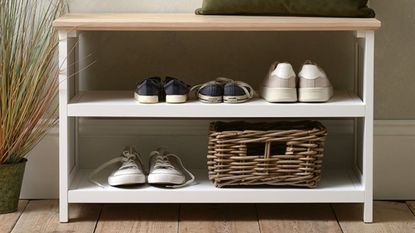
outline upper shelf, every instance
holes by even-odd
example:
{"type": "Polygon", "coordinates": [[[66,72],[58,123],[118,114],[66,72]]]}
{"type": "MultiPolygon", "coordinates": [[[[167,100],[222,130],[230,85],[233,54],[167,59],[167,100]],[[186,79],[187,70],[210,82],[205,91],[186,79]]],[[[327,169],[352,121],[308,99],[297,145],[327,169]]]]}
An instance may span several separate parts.
{"type": "Polygon", "coordinates": [[[262,99],[255,99],[246,103],[240,104],[205,104],[198,101],[192,101],[182,104],[168,104],[164,103],[152,104],[139,104],[134,100],[132,91],[88,91],[80,93],[72,99],[68,105],[68,115],[75,117],[130,117],[153,118],[266,118],[289,117],[364,117],[366,112],[366,106],[359,97],[352,93],[336,90],[335,95],[328,103],[302,103],[276,104],[268,103],[262,99]]]}
{"type": "Polygon", "coordinates": [[[145,13],[129,14],[119,13],[115,14],[103,13],[97,14],[68,14],[56,20],[53,25],[56,29],[74,31],[354,31],[375,30],[381,27],[381,22],[373,18],[328,18],[306,17],[284,17],[262,16],[203,16],[190,13],[145,13]]]}

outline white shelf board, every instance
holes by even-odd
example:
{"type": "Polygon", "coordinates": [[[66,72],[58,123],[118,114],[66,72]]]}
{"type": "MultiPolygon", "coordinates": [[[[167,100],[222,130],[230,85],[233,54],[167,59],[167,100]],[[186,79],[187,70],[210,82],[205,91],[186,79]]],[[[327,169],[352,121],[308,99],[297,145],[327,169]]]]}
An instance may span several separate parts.
{"type": "Polygon", "coordinates": [[[360,98],[350,92],[340,91],[335,91],[335,95],[328,103],[287,103],[281,104],[269,103],[262,99],[255,99],[246,103],[238,104],[205,104],[195,100],[182,104],[168,104],[164,103],[150,104],[139,104],[134,100],[132,91],[89,91],[80,93],[72,99],[68,105],[68,115],[76,117],[132,117],[155,118],[257,118],[298,117],[365,117],[365,105],[360,98]]]}
{"type": "Polygon", "coordinates": [[[68,193],[68,201],[71,203],[360,203],[364,202],[364,188],[357,180],[354,174],[351,170],[330,170],[323,173],[322,180],[318,188],[313,189],[305,188],[283,188],[279,187],[263,188],[217,188],[207,179],[207,170],[193,170],[197,178],[197,184],[178,189],[167,189],[145,185],[127,188],[120,188],[108,186],[105,177],[101,177],[100,181],[105,185],[105,189],[88,182],[88,176],[91,170],[81,169],[77,174],[71,187],[68,193]]]}

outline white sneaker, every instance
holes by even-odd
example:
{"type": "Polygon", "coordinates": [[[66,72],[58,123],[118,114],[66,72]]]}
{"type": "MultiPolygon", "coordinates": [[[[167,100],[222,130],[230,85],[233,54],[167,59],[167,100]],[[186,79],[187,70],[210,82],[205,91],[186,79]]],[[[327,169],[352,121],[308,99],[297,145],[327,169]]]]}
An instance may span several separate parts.
{"type": "Polygon", "coordinates": [[[296,75],[290,63],[282,63],[274,62],[271,66],[262,88],[262,97],[268,102],[297,102],[296,75]]]}
{"type": "Polygon", "coordinates": [[[157,149],[159,150],[151,152],[150,156],[150,171],[148,177],[148,184],[161,184],[171,188],[179,188],[187,185],[193,182],[195,179],[194,175],[187,170],[184,166],[180,158],[176,155],[168,153],[161,149],[157,149]],[[186,172],[190,178],[187,182],[186,177],[182,171],[186,172]]]}
{"type": "Polygon", "coordinates": [[[310,61],[306,61],[303,66],[302,69],[298,75],[299,77],[299,102],[325,102],[329,100],[333,95],[333,88],[326,74],[323,69],[318,66],[310,61]]]}
{"type": "Polygon", "coordinates": [[[93,183],[101,187],[105,187],[93,178],[104,169],[109,166],[116,163],[121,163],[121,166],[116,170],[112,172],[108,179],[108,184],[112,186],[130,185],[141,184],[145,183],[146,180],[143,171],[142,162],[139,155],[133,147],[126,147],[123,152],[121,156],[113,159],[103,164],[90,173],[89,180],[93,183]]]}

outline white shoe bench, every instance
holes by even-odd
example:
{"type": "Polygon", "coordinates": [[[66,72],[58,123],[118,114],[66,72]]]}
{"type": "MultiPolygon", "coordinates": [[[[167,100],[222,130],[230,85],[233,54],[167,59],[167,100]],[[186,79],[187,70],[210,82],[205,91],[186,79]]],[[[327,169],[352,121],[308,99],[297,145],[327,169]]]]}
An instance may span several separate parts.
{"type": "Polygon", "coordinates": [[[54,26],[59,32],[59,63],[62,70],[59,76],[59,95],[60,113],[59,138],[60,222],[68,222],[68,203],[74,203],[360,203],[364,204],[364,222],[372,222],[373,206],[373,148],[374,74],[374,35],[381,23],[375,19],[335,18],[278,17],[210,16],[199,16],[187,14],[70,14],[56,20],[54,26]],[[270,104],[261,99],[256,99],[247,103],[232,105],[208,105],[197,102],[173,105],[163,103],[152,105],[141,105],[134,102],[133,93],[128,91],[93,91],[79,92],[76,79],[79,71],[77,64],[79,60],[74,50],[78,48],[78,35],[85,31],[249,31],[321,31],[325,32],[342,31],[354,33],[356,40],[356,62],[362,70],[361,74],[351,78],[355,79],[356,87],[352,92],[335,90],[335,97],[326,103],[316,104],[297,103],[291,104],[270,104]],[[77,146],[78,119],[82,117],[157,118],[173,119],[188,118],[318,118],[338,119],[342,118],[353,119],[355,123],[356,152],[354,156],[355,166],[331,171],[323,174],[321,183],[316,189],[282,188],[234,188],[218,189],[207,179],[207,169],[195,171],[198,184],[175,190],[161,189],[149,186],[138,189],[122,189],[110,187],[103,189],[88,182],[88,170],[77,167],[79,156],[77,146]]]}

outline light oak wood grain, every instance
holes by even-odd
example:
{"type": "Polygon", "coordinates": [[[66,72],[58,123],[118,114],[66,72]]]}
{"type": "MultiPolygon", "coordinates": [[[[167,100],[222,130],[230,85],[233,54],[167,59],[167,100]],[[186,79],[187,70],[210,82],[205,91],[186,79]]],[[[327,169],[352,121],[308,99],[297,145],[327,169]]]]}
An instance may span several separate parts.
{"type": "Polygon", "coordinates": [[[286,232],[293,233],[300,233],[304,232],[311,233],[341,233],[341,230],[336,220],[336,218],[329,204],[259,204],[257,206],[259,222],[262,233],[286,232]]]}
{"type": "Polygon", "coordinates": [[[157,14],[151,13],[129,14],[111,13],[98,13],[93,14],[69,14],[58,19],[54,23],[54,27],[61,30],[86,31],[180,31],[317,31],[345,31],[368,30],[377,30],[381,25],[380,21],[370,18],[328,18],[306,17],[280,17],[258,16],[202,16],[191,13],[159,13],[157,14]]]}
{"type": "Polygon", "coordinates": [[[341,227],[344,233],[399,233],[411,233],[415,232],[415,217],[405,203],[393,202],[374,202],[374,223],[370,224],[365,224],[361,221],[362,217],[362,205],[358,204],[337,204],[333,205],[336,214],[341,227]]]}
{"type": "Polygon", "coordinates": [[[408,206],[411,210],[414,215],[415,215],[415,201],[408,201],[407,204],[408,206]]]}
{"type": "Polygon", "coordinates": [[[195,232],[202,233],[246,233],[259,233],[260,231],[257,219],[256,210],[254,205],[235,205],[213,204],[189,204],[185,205],[182,205],[180,210],[179,233],[191,233],[195,232]]]}
{"type": "Polygon", "coordinates": [[[70,223],[59,223],[58,206],[58,201],[54,200],[42,200],[40,201],[30,201],[14,228],[12,232],[15,233],[46,233],[51,232],[55,233],[64,232],[89,233],[93,232],[100,213],[100,206],[92,204],[76,204],[70,205],[70,223]]]}
{"type": "Polygon", "coordinates": [[[20,200],[19,202],[17,211],[12,213],[4,214],[0,215],[0,233],[7,233],[11,231],[15,225],[17,221],[23,212],[26,207],[28,203],[28,201],[26,200],[20,200]]]}
{"type": "Polygon", "coordinates": [[[100,219],[95,232],[98,233],[131,233],[135,232],[158,233],[176,233],[178,228],[178,213],[179,209],[178,205],[172,204],[153,205],[145,204],[110,204],[103,207],[100,219]]]}
{"type": "Polygon", "coordinates": [[[93,232],[96,225],[96,232],[177,232],[254,232],[282,232],[286,233],[297,232],[341,232],[340,225],[344,233],[406,233],[415,232],[415,202],[400,203],[394,202],[375,202],[375,224],[365,224],[361,221],[362,217],[362,204],[334,204],[333,208],[340,224],[338,225],[334,215],[328,204],[313,205],[301,204],[259,204],[256,210],[254,205],[182,205],[179,209],[179,205],[107,205],[103,207],[100,220],[95,226],[102,207],[98,205],[70,204],[71,216],[71,223],[60,224],[58,218],[57,201],[29,201],[22,200],[19,204],[18,211],[10,214],[0,215],[0,233],[8,233],[14,227],[13,232],[93,232]]]}

